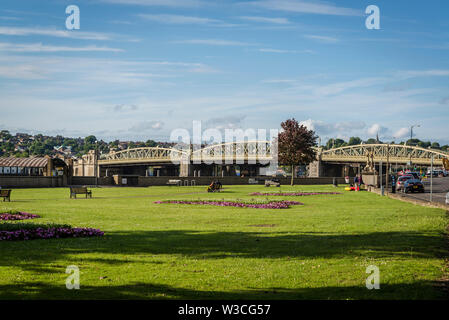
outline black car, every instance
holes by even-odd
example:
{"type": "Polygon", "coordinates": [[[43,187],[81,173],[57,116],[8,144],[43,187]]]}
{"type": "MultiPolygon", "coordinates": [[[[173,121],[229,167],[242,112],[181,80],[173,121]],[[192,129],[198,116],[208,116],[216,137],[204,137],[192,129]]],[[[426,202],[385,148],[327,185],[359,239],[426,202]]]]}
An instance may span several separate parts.
{"type": "Polygon", "coordinates": [[[424,193],[424,186],[422,182],[418,179],[410,179],[405,181],[403,186],[404,190],[405,193],[412,192],[417,192],[424,193]]]}

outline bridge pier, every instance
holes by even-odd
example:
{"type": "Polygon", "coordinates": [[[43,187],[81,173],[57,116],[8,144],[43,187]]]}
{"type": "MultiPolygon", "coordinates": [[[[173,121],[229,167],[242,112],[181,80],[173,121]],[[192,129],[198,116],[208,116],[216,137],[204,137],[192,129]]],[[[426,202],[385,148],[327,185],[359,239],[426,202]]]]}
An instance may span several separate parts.
{"type": "Polygon", "coordinates": [[[321,160],[316,160],[312,162],[311,162],[308,167],[308,177],[321,177],[322,175],[322,167],[321,160]]]}

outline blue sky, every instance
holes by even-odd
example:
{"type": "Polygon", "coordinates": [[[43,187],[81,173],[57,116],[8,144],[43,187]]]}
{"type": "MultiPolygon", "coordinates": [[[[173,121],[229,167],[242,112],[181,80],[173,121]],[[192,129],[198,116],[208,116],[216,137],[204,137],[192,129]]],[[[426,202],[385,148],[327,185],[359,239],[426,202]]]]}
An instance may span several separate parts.
{"type": "Polygon", "coordinates": [[[346,1],[258,0],[248,1],[202,0],[121,0],[47,1],[2,0],[0,10],[0,128],[23,132],[84,136],[91,134],[107,140],[148,139],[166,140],[174,128],[191,128],[193,120],[201,120],[204,128],[279,128],[280,121],[294,117],[318,132],[323,141],[330,137],[375,137],[377,132],[382,140],[403,140],[410,134],[409,125],[420,124],[414,131],[417,138],[449,143],[449,3],[445,1],[346,1]],[[368,30],[365,26],[365,7],[376,4],[380,9],[380,30],[368,30]],[[76,4],[80,9],[81,29],[67,31],[65,7],[76,4]]]}

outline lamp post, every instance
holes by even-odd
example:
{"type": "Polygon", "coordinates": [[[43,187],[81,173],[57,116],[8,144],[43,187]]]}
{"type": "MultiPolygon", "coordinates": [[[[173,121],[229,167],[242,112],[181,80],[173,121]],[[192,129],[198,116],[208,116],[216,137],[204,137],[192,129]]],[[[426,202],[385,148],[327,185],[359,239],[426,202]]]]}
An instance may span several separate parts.
{"type": "Polygon", "coordinates": [[[98,185],[98,140],[96,140],[95,143],[95,151],[94,162],[95,180],[96,188],[98,185]]]}
{"type": "Polygon", "coordinates": [[[413,138],[413,128],[416,127],[420,127],[420,125],[418,124],[414,124],[416,125],[412,125],[410,128],[410,135],[411,139],[410,137],[411,141],[413,138]]]}
{"type": "MultiPolygon", "coordinates": [[[[420,127],[420,125],[419,124],[415,124],[416,125],[412,125],[410,128],[410,143],[412,143],[412,141],[411,141],[413,138],[413,128],[416,127],[420,127]]],[[[410,153],[410,170],[412,167],[412,153],[410,153]]]]}

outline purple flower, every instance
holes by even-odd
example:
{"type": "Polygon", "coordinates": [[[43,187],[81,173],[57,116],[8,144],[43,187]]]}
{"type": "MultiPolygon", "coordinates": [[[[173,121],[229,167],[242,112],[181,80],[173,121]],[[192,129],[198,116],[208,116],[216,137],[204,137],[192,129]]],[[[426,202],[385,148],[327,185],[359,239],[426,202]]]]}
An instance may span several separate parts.
{"type": "Polygon", "coordinates": [[[98,229],[86,228],[64,228],[60,227],[56,228],[39,228],[33,229],[24,229],[13,231],[0,231],[0,240],[6,240],[10,241],[19,240],[43,239],[56,238],[83,237],[103,236],[105,232],[103,232],[98,229]]]}
{"type": "Polygon", "coordinates": [[[24,212],[20,212],[16,211],[18,212],[10,212],[0,213],[0,220],[10,221],[15,220],[22,220],[40,218],[40,216],[38,215],[33,214],[24,212]]]}
{"type": "Polygon", "coordinates": [[[153,202],[159,204],[164,203],[177,204],[200,205],[228,206],[237,207],[248,208],[271,209],[281,209],[288,208],[292,205],[303,205],[303,203],[295,201],[280,201],[258,202],[251,203],[249,202],[225,201],[217,201],[199,200],[195,201],[175,200],[168,200],[164,201],[159,201],[153,202]]]}
{"type": "Polygon", "coordinates": [[[296,192],[280,193],[266,193],[254,192],[256,193],[252,193],[249,195],[256,196],[301,196],[320,195],[331,195],[340,194],[342,193],[336,192],[300,192],[294,193],[296,192]]]}

